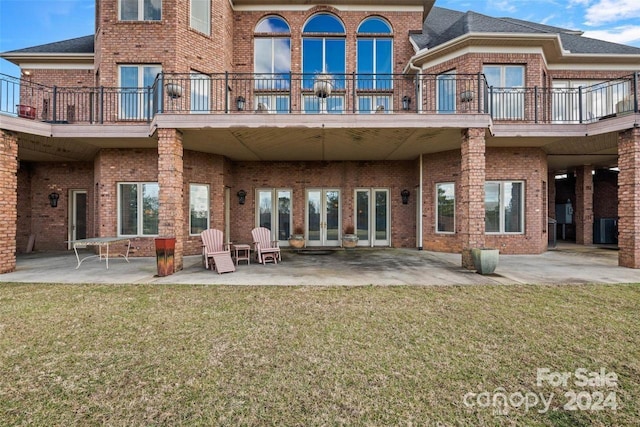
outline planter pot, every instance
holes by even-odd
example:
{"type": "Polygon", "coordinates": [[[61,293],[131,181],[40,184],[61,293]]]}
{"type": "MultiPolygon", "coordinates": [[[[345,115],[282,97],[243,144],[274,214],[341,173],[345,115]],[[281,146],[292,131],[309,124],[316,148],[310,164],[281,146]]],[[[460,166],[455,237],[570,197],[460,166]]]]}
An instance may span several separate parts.
{"type": "Polygon", "coordinates": [[[475,248],[471,250],[471,254],[474,264],[477,273],[484,275],[491,274],[494,272],[498,264],[499,253],[499,249],[493,249],[475,248]]]}
{"type": "Polygon", "coordinates": [[[343,235],[342,240],[343,248],[355,248],[357,245],[358,239],[357,235],[353,234],[347,234],[343,235]]]}
{"type": "Polygon", "coordinates": [[[36,116],[36,108],[31,106],[25,105],[17,105],[18,111],[18,116],[20,117],[29,119],[34,120],[36,116]]]}
{"type": "Polygon", "coordinates": [[[305,245],[305,240],[303,235],[299,235],[295,234],[290,237],[289,242],[289,243],[292,248],[299,249],[304,247],[305,245]]]}
{"type": "Polygon", "coordinates": [[[183,92],[181,86],[177,84],[172,83],[168,83],[167,85],[166,83],[166,92],[168,96],[172,99],[176,99],[181,97],[183,92]]]}

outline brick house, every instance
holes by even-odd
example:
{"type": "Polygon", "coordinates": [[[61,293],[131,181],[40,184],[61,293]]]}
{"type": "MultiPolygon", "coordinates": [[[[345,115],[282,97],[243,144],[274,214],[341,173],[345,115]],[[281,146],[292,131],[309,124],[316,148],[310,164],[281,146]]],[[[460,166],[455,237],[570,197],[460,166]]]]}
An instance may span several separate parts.
{"type": "Polygon", "coordinates": [[[511,254],[536,254],[546,251],[557,204],[572,207],[568,233],[580,244],[592,244],[600,219],[616,219],[620,265],[640,269],[640,191],[640,116],[638,112],[640,49],[582,37],[580,32],[512,19],[459,12],[436,7],[433,0],[366,1],[158,0],[104,0],[96,3],[96,34],[0,54],[21,67],[21,79],[2,76],[4,96],[0,110],[2,218],[0,229],[1,272],[15,269],[15,256],[32,244],[41,251],[68,250],[68,240],[98,236],[129,236],[136,255],[153,256],[155,236],[176,236],[176,268],[182,268],[182,256],[200,253],[200,232],[207,228],[220,228],[231,242],[251,242],[251,228],[265,225],[284,247],[294,230],[303,229],[308,246],[338,246],[345,227],[354,227],[362,247],[406,247],[462,253],[462,266],[471,267],[470,250],[475,247],[494,247],[511,254]],[[557,174],[568,178],[555,184],[557,174]]]}

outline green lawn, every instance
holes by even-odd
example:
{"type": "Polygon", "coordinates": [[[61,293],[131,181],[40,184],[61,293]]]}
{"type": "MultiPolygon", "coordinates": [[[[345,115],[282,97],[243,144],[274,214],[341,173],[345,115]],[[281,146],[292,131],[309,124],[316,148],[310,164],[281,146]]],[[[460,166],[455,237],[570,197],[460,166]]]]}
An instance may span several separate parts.
{"type": "Polygon", "coordinates": [[[640,421],[640,285],[409,287],[262,287],[0,284],[0,425],[204,425],[364,425],[368,426],[477,425],[638,425],[640,421]],[[588,373],[602,370],[617,375],[617,386],[604,387],[580,385],[575,373],[582,368],[588,373]],[[537,368],[571,373],[566,385],[536,384],[537,368]],[[541,394],[547,400],[553,392],[548,412],[533,400],[541,394]],[[506,407],[490,403],[502,393],[509,399],[506,407]],[[529,398],[529,410],[521,400],[529,398]]]}

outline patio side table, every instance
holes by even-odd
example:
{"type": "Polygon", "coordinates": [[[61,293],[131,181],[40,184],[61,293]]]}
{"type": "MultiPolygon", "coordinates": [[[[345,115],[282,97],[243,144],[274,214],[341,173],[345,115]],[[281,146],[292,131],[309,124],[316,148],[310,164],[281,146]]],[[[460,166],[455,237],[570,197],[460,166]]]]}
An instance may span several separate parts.
{"type": "Polygon", "coordinates": [[[240,261],[246,260],[248,265],[250,264],[250,251],[251,253],[250,245],[246,244],[233,244],[232,247],[236,264],[237,266],[240,261]]]}

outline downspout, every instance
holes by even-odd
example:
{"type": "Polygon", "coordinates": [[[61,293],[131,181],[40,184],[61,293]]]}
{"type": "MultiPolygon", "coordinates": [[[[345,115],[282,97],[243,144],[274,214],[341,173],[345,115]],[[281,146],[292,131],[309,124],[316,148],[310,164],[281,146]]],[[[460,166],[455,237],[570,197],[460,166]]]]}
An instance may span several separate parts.
{"type": "MultiPolygon", "coordinates": [[[[423,250],[423,156],[422,152],[419,156],[419,177],[417,201],[417,208],[416,212],[417,218],[417,237],[416,245],[418,250],[423,250]]],[[[423,98],[421,80],[422,68],[416,66],[413,62],[413,58],[409,61],[408,65],[410,69],[416,71],[418,84],[416,96],[417,96],[416,102],[418,107],[417,111],[419,114],[422,110],[422,100],[423,98]]]]}

